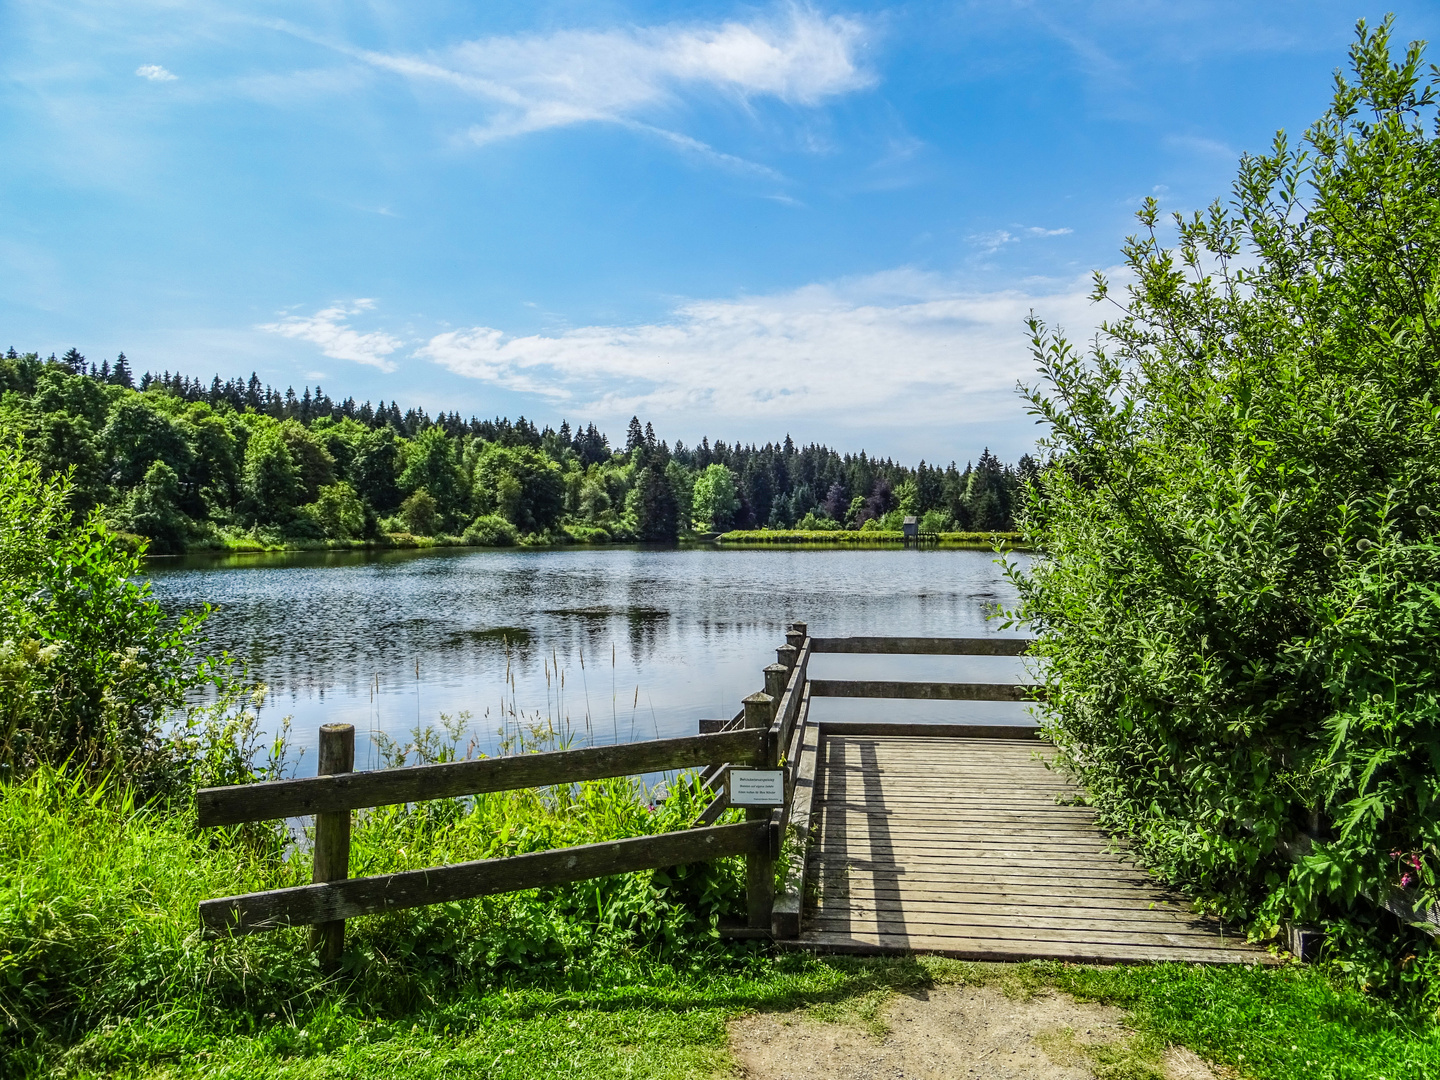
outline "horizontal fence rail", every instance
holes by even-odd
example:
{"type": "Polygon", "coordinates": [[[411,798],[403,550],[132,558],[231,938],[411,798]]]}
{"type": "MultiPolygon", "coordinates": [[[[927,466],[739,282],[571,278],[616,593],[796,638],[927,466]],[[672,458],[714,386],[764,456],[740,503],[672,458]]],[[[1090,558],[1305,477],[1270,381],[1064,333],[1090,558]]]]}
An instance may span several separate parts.
{"type": "Polygon", "coordinates": [[[863,654],[966,655],[1013,656],[1026,655],[1033,639],[994,637],[969,638],[881,637],[844,637],[840,638],[812,638],[809,643],[814,654],[853,653],[863,654]]]}
{"type": "Polygon", "coordinates": [[[329,922],[392,910],[435,904],[729,856],[767,852],[770,844],[768,823],[761,821],[661,834],[329,883],[309,885],[203,901],[199,906],[203,932],[208,937],[254,933],[300,924],[329,922]]]}
{"type": "Polygon", "coordinates": [[[1040,688],[1029,684],[921,682],[875,680],[841,680],[813,679],[809,683],[813,697],[874,698],[961,701],[1035,701],[1040,688]]]}
{"type": "Polygon", "coordinates": [[[490,758],[202,789],[196,795],[200,827],[208,827],[437,799],[708,765],[718,761],[746,763],[758,760],[765,751],[766,731],[741,730],[617,745],[490,758]]]}

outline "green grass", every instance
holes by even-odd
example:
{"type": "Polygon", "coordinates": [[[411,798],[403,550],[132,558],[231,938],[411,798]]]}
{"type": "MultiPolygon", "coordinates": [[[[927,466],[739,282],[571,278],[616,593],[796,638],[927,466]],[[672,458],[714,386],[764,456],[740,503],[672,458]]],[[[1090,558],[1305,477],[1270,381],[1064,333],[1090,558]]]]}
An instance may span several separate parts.
{"type": "MultiPolygon", "coordinates": [[[[1440,1029],[1426,1018],[1361,993],[1321,969],[1146,965],[1098,969],[1056,964],[981,966],[929,958],[827,959],[717,940],[706,915],[737,906],[742,889],[739,866],[723,864],[667,875],[648,874],[352,920],[345,969],[327,979],[308,955],[300,929],[211,944],[198,938],[196,906],[202,898],[305,881],[307,862],[267,831],[199,833],[188,814],[144,811],[117,789],[91,790],[55,772],[0,790],[0,1077],[372,1076],[603,1077],[660,1078],[729,1075],[726,1023],[746,1011],[803,1009],[814,1019],[881,1032],[887,996],[939,984],[992,984],[1017,997],[1057,990],[1128,1009],[1138,1034],[1133,1050],[1093,1064],[1114,1076],[1144,1075],[1146,1054],[1173,1042],[1254,1080],[1440,1080],[1440,1029]]],[[[370,873],[671,828],[695,810],[682,785],[673,803],[652,815],[627,781],[546,793],[526,792],[363,815],[355,830],[355,873],[370,873]]]]}
{"type": "MultiPolygon", "coordinates": [[[[892,546],[903,544],[903,533],[898,530],[798,530],[761,529],[757,530],[734,530],[720,534],[716,539],[717,543],[740,545],[770,544],[791,545],[876,546],[892,546]]],[[[1011,532],[947,532],[939,534],[941,547],[964,547],[992,549],[998,540],[1007,549],[1024,549],[1022,534],[1011,532]]]]}

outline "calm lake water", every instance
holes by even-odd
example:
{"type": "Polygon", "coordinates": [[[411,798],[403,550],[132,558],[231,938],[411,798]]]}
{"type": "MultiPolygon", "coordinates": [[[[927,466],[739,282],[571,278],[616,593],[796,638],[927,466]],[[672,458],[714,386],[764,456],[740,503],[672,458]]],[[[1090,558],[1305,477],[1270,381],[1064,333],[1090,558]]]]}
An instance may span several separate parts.
{"type": "MultiPolygon", "coordinates": [[[[757,690],[790,621],[805,620],[815,635],[971,636],[1000,632],[994,613],[1015,600],[993,553],[956,550],[728,550],[703,547],[659,550],[613,547],[549,550],[432,550],[186,558],[152,563],[153,592],[169,611],[216,604],[207,632],[212,644],[242,657],[272,692],[263,715],[269,728],[290,715],[295,745],[307,749],[298,772],[313,771],[316,730],[324,722],[350,722],[357,726],[357,768],[377,765],[366,731],[402,736],[415,726],[469,712],[467,740],[488,753],[517,717],[569,729],[578,745],[693,734],[701,717],[733,716],[745,695],[757,690]]],[[[1021,661],[1011,658],[838,656],[814,657],[814,677],[1003,680],[1019,674],[1021,661]]],[[[814,705],[815,717],[1030,723],[1026,707],[1014,704],[823,700],[814,705]]]]}

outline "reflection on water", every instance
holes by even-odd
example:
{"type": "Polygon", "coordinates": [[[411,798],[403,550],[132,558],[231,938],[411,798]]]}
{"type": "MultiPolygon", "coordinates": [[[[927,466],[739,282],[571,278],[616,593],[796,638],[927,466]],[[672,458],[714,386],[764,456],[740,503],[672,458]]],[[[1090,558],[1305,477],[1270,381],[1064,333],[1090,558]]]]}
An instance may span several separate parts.
{"type": "MultiPolygon", "coordinates": [[[[694,733],[699,717],[734,715],[743,696],[763,686],[762,671],[791,621],[805,620],[815,635],[963,636],[997,632],[990,615],[1013,602],[1013,592],[991,553],[960,550],[848,550],[734,551],[700,548],[655,550],[616,548],[529,551],[453,550],[192,558],[151,564],[155,594],[169,610],[217,604],[207,630],[213,646],[240,655],[272,690],[269,721],[291,714],[298,746],[312,746],[320,723],[341,721],[394,734],[467,710],[487,738],[513,709],[568,725],[580,742],[610,742],[694,733]]],[[[1019,660],[1001,658],[822,656],[812,661],[815,676],[1001,680],[1018,672],[1019,660]]],[[[815,715],[955,718],[1023,723],[1024,708],[1008,704],[824,701],[815,715]]],[[[359,767],[369,767],[366,750],[357,747],[359,767]]]]}

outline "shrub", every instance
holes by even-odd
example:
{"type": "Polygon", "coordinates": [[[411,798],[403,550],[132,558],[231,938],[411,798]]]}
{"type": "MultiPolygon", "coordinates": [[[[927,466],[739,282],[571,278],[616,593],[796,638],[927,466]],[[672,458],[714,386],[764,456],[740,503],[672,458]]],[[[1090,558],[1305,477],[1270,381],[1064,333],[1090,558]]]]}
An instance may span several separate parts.
{"type": "Polygon", "coordinates": [[[68,761],[94,776],[120,767],[128,770],[145,796],[165,791],[176,783],[176,770],[184,770],[164,734],[165,724],[191,691],[222,675],[224,670],[201,659],[194,649],[195,633],[208,612],[168,618],[141,583],[144,549],[116,540],[96,512],[77,523],[68,516],[68,475],[43,479],[38,463],[26,459],[18,444],[0,446],[0,782],[24,776],[42,764],[68,761]]]}
{"type": "Polygon", "coordinates": [[[477,517],[464,532],[463,539],[465,544],[476,546],[499,547],[513,546],[517,540],[517,530],[507,519],[498,514],[488,514],[477,517]]]}
{"type": "Polygon", "coordinates": [[[316,501],[301,508],[302,513],[309,518],[318,526],[325,537],[344,540],[355,539],[364,533],[366,523],[364,506],[352,487],[346,481],[320,487],[316,501]]]}
{"type": "Polygon", "coordinates": [[[438,531],[441,522],[436,502],[424,488],[420,488],[407,497],[401,505],[399,516],[408,532],[415,535],[432,536],[438,531]]]}
{"type": "Polygon", "coordinates": [[[1178,247],[1164,247],[1153,201],[1138,214],[1144,230],[1124,250],[1136,283],[1088,359],[1033,321],[1033,345],[1045,384],[1028,392],[1032,411],[1049,425],[1051,461],[1030,489],[1023,529],[1043,554],[1029,575],[1018,574],[1019,616],[1037,630],[1049,693],[1046,725],[1109,827],[1133,837],[1138,853],[1167,878],[1191,886],[1213,909],[1268,933],[1282,917],[1332,920],[1331,944],[1358,940],[1368,924],[1385,929],[1396,974],[1402,949],[1430,953],[1429,937],[1413,939],[1370,903],[1398,899],[1426,908],[1439,900],[1440,820],[1436,774],[1440,743],[1440,552],[1432,507],[1440,506],[1440,276],[1440,144],[1434,130],[1437,78],[1422,88],[1420,46],[1391,63],[1387,24],[1374,33],[1361,26],[1351,57],[1355,81],[1338,80],[1333,106],[1294,149],[1277,135],[1272,154],[1242,159],[1232,206],[1177,220],[1178,247]]]}

